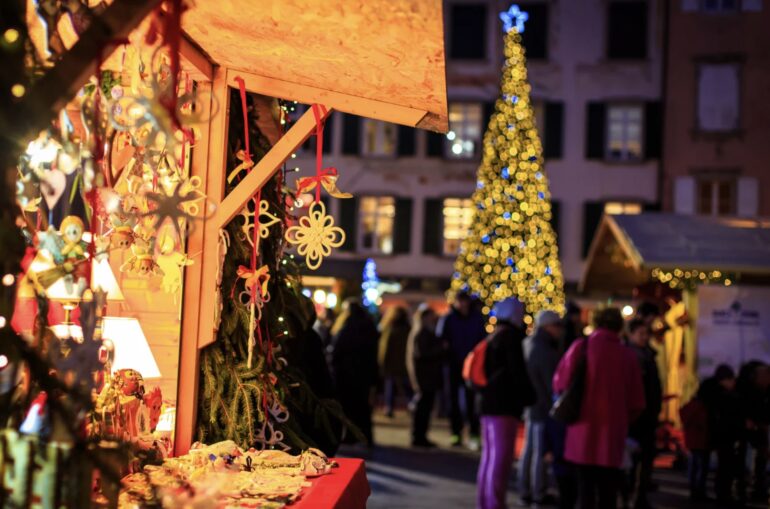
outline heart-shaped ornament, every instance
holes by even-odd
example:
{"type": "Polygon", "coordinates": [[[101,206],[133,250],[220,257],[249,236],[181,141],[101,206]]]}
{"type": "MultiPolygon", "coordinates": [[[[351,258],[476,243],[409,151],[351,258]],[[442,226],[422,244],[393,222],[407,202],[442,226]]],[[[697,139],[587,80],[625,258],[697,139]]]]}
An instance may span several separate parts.
{"type": "Polygon", "coordinates": [[[47,205],[49,210],[53,209],[65,191],[67,183],[66,175],[62,171],[55,169],[46,172],[41,184],[41,193],[47,205]]]}

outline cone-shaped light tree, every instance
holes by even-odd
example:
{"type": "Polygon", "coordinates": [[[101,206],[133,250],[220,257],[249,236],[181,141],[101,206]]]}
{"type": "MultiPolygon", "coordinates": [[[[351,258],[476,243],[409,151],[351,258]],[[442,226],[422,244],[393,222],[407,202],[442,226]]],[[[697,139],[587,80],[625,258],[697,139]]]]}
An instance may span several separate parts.
{"type": "Polygon", "coordinates": [[[542,148],[536,127],[527,75],[525,54],[520,35],[527,15],[514,5],[507,12],[501,13],[505,31],[504,53],[505,57],[501,80],[501,92],[483,139],[483,153],[473,200],[476,207],[471,229],[463,242],[456,262],[452,290],[466,290],[478,296],[484,304],[484,310],[487,314],[494,303],[508,297],[518,297],[526,306],[527,312],[531,315],[542,309],[551,309],[561,313],[565,303],[561,265],[558,257],[557,238],[550,222],[552,213],[548,181],[543,167],[542,148]]]}

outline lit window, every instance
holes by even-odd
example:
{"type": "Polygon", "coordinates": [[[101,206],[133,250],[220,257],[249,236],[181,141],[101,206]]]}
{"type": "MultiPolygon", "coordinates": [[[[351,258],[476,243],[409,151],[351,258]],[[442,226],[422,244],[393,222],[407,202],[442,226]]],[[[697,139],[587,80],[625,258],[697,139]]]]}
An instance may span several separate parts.
{"type": "Polygon", "coordinates": [[[642,105],[610,105],[607,109],[607,149],[606,156],[607,160],[623,161],[638,160],[642,158],[643,109],[642,105]]]}
{"type": "Polygon", "coordinates": [[[739,82],[739,63],[721,63],[719,64],[701,64],[699,68],[697,92],[697,114],[698,126],[702,131],[719,132],[726,132],[736,130],[739,126],[739,82]]]}
{"type": "Polygon", "coordinates": [[[393,237],[395,210],[395,199],[391,197],[361,197],[360,212],[361,231],[359,244],[362,251],[374,253],[389,254],[393,253],[393,237]]]}
{"type": "Polygon", "coordinates": [[[701,0],[701,10],[708,12],[732,12],[738,10],[738,0],[701,0]]]}
{"type": "Polygon", "coordinates": [[[705,215],[732,215],[736,213],[736,197],[735,180],[728,177],[721,178],[711,178],[699,179],[697,184],[698,212],[705,215]]]}
{"type": "Polygon", "coordinates": [[[642,212],[642,208],[641,204],[634,202],[607,202],[604,206],[604,212],[611,215],[628,214],[639,214],[642,212]]]}
{"type": "Polygon", "coordinates": [[[456,255],[459,251],[462,240],[465,238],[472,224],[473,214],[473,203],[471,199],[451,198],[446,198],[443,203],[443,253],[446,255],[456,255]]]}
{"type": "Polygon", "coordinates": [[[363,155],[370,156],[392,156],[396,154],[397,132],[397,128],[394,124],[370,119],[364,119],[363,140],[363,155]]]}
{"type": "Polygon", "coordinates": [[[445,155],[449,158],[472,158],[479,152],[482,136],[482,106],[478,103],[451,103],[449,106],[449,131],[447,134],[447,139],[445,155]]]}

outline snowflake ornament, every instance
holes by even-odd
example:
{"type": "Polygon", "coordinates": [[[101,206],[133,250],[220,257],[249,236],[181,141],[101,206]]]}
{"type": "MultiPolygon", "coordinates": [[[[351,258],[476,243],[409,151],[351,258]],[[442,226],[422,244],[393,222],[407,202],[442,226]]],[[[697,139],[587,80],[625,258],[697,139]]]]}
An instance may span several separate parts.
{"type": "MultiPolygon", "coordinates": [[[[269,203],[265,200],[261,200],[259,204],[259,210],[258,214],[259,222],[259,237],[265,240],[269,235],[269,228],[275,224],[279,223],[281,220],[269,211],[269,203]]],[[[244,218],[244,222],[241,228],[242,233],[241,236],[253,247],[254,245],[254,231],[255,223],[254,219],[255,211],[251,211],[247,205],[239,214],[244,218]]]]}
{"type": "Polygon", "coordinates": [[[339,227],[334,225],[334,220],[332,216],[328,215],[324,204],[318,201],[311,204],[307,215],[299,219],[299,224],[288,228],[286,232],[286,242],[298,246],[298,254],[305,257],[308,268],[315,270],[319,267],[324,257],[329,256],[333,248],[341,247],[345,240],[345,232],[339,227]]]}

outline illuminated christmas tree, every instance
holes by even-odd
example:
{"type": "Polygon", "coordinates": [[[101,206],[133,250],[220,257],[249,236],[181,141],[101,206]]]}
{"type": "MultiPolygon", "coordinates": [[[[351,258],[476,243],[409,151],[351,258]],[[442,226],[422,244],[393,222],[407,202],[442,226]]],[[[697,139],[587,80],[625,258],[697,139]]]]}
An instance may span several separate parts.
{"type": "Polygon", "coordinates": [[[476,192],[472,195],[476,208],[470,232],[463,242],[456,262],[452,290],[466,290],[480,298],[484,304],[484,312],[488,313],[494,303],[510,296],[518,297],[525,305],[530,316],[543,308],[563,312],[565,302],[561,266],[558,256],[557,239],[551,224],[551,204],[547,178],[543,167],[542,148],[536,127],[527,78],[525,54],[520,35],[527,16],[515,5],[500,15],[504,23],[505,35],[504,51],[506,59],[502,70],[501,91],[484,137],[482,161],[478,171],[476,192]]]}

